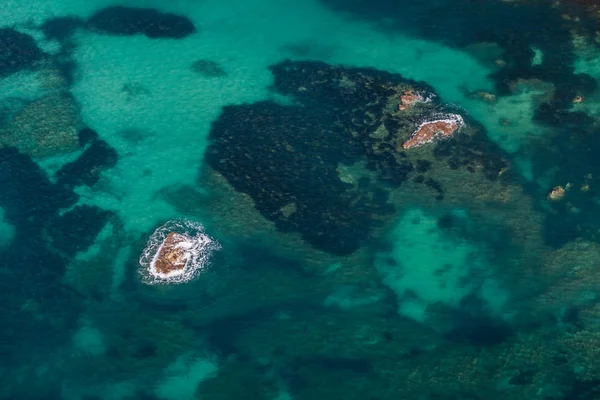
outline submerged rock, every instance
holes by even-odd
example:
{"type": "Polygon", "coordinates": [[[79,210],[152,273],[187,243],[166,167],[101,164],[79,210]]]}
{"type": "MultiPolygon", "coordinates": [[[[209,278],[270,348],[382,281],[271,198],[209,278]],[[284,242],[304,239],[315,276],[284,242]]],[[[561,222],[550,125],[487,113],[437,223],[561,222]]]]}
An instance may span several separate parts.
{"type": "Polygon", "coordinates": [[[44,54],[32,37],[28,35],[9,28],[2,28],[0,31],[0,76],[11,74],[23,69],[31,68],[37,61],[41,60],[44,54]]]}
{"type": "Polygon", "coordinates": [[[484,179],[496,179],[506,164],[477,123],[468,122],[458,131],[464,120],[438,101],[433,89],[424,84],[404,79],[400,75],[369,69],[337,67],[318,62],[300,62],[284,61],[271,67],[274,77],[273,91],[296,99],[294,105],[283,105],[268,101],[225,107],[221,116],[213,125],[205,159],[212,168],[223,176],[236,191],[248,194],[253,200],[257,210],[282,232],[297,232],[314,247],[338,255],[353,253],[396,209],[387,201],[390,193],[416,174],[432,199],[443,200],[446,189],[439,179],[440,173],[449,170],[448,166],[482,174],[484,179]],[[445,141],[417,148],[419,144],[433,140],[440,131],[446,136],[445,141]],[[443,124],[439,122],[450,118],[453,123],[443,124]],[[412,106],[404,110],[398,108],[404,104],[412,106]]]}
{"type": "Polygon", "coordinates": [[[554,201],[558,201],[563,199],[565,195],[565,189],[561,186],[555,186],[548,195],[547,198],[550,200],[554,201]]]}
{"type": "Polygon", "coordinates": [[[143,34],[150,38],[167,38],[180,39],[195,33],[196,29],[193,23],[186,17],[169,13],[164,13],[152,8],[139,8],[131,7],[115,6],[102,9],[94,14],[88,21],[90,27],[102,33],[114,35],[130,35],[143,34]]]}
{"type": "Polygon", "coordinates": [[[216,62],[209,60],[199,60],[194,62],[191,66],[192,71],[202,76],[211,78],[216,77],[220,77],[227,76],[227,72],[216,62]]]}

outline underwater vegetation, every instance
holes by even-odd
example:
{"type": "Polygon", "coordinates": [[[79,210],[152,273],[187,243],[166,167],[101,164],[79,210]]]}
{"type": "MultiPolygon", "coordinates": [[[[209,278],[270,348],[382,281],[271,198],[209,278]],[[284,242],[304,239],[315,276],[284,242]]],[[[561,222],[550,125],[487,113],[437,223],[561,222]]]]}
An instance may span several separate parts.
{"type": "Polygon", "coordinates": [[[390,190],[412,178],[432,189],[432,196],[439,200],[444,199],[444,187],[429,175],[438,169],[462,169],[495,181],[507,163],[476,122],[468,120],[460,130],[457,122],[444,140],[428,145],[437,129],[429,129],[419,146],[407,145],[433,121],[453,117],[452,108],[441,103],[433,89],[424,84],[382,71],[332,66],[319,62],[301,62],[285,61],[270,67],[274,77],[273,91],[294,98],[294,105],[285,105],[265,101],[248,105],[226,107],[218,120],[213,123],[206,159],[210,166],[225,177],[235,189],[252,197],[259,212],[283,231],[299,231],[311,245],[341,256],[355,251],[368,236],[371,228],[383,225],[382,221],[395,212],[393,205],[387,202],[390,190]],[[349,166],[360,163],[365,165],[364,176],[351,181],[339,174],[340,165],[349,166]],[[424,101],[416,102],[407,109],[400,109],[403,94],[409,91],[422,94],[424,101]]]}

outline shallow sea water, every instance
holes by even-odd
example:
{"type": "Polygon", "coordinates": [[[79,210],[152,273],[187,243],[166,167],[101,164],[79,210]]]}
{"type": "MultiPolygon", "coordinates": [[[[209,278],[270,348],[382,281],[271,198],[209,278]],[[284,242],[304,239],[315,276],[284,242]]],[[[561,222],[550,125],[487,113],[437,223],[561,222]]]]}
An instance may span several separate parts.
{"type": "Polygon", "coordinates": [[[5,0],[0,9],[0,292],[3,305],[0,362],[0,399],[128,400],[297,399],[600,399],[600,193],[599,134],[600,18],[590,1],[492,0],[472,1],[206,0],[61,1],[5,0]],[[188,237],[179,247],[190,260],[183,275],[161,274],[156,268],[171,231],[188,237]],[[421,128],[438,123],[427,138],[421,128]]]}

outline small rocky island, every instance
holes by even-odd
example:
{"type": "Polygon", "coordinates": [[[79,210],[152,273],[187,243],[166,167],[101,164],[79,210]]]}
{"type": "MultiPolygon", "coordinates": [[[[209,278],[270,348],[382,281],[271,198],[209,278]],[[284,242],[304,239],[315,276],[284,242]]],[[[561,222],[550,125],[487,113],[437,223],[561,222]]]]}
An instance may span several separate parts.
{"type": "Polygon", "coordinates": [[[159,275],[169,276],[181,273],[184,269],[190,258],[190,253],[185,251],[185,243],[190,241],[190,238],[184,235],[171,231],[163,242],[154,260],[153,265],[154,268],[159,275]]]}
{"type": "Polygon", "coordinates": [[[142,281],[147,284],[177,284],[186,282],[196,277],[209,264],[213,251],[220,249],[218,242],[206,234],[201,224],[190,220],[183,219],[167,221],[164,225],[159,227],[149,236],[147,244],[142,253],[139,260],[142,281]]]}

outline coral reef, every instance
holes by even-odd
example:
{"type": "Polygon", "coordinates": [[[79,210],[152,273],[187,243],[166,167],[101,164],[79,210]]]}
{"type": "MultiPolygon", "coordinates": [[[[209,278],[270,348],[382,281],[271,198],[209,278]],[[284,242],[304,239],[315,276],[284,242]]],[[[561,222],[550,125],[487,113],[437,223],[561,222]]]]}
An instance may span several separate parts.
{"type": "Polygon", "coordinates": [[[431,98],[425,98],[422,94],[413,92],[412,90],[405,90],[400,97],[401,102],[399,106],[399,110],[402,111],[406,110],[409,107],[414,105],[415,103],[431,101],[431,98]]]}

